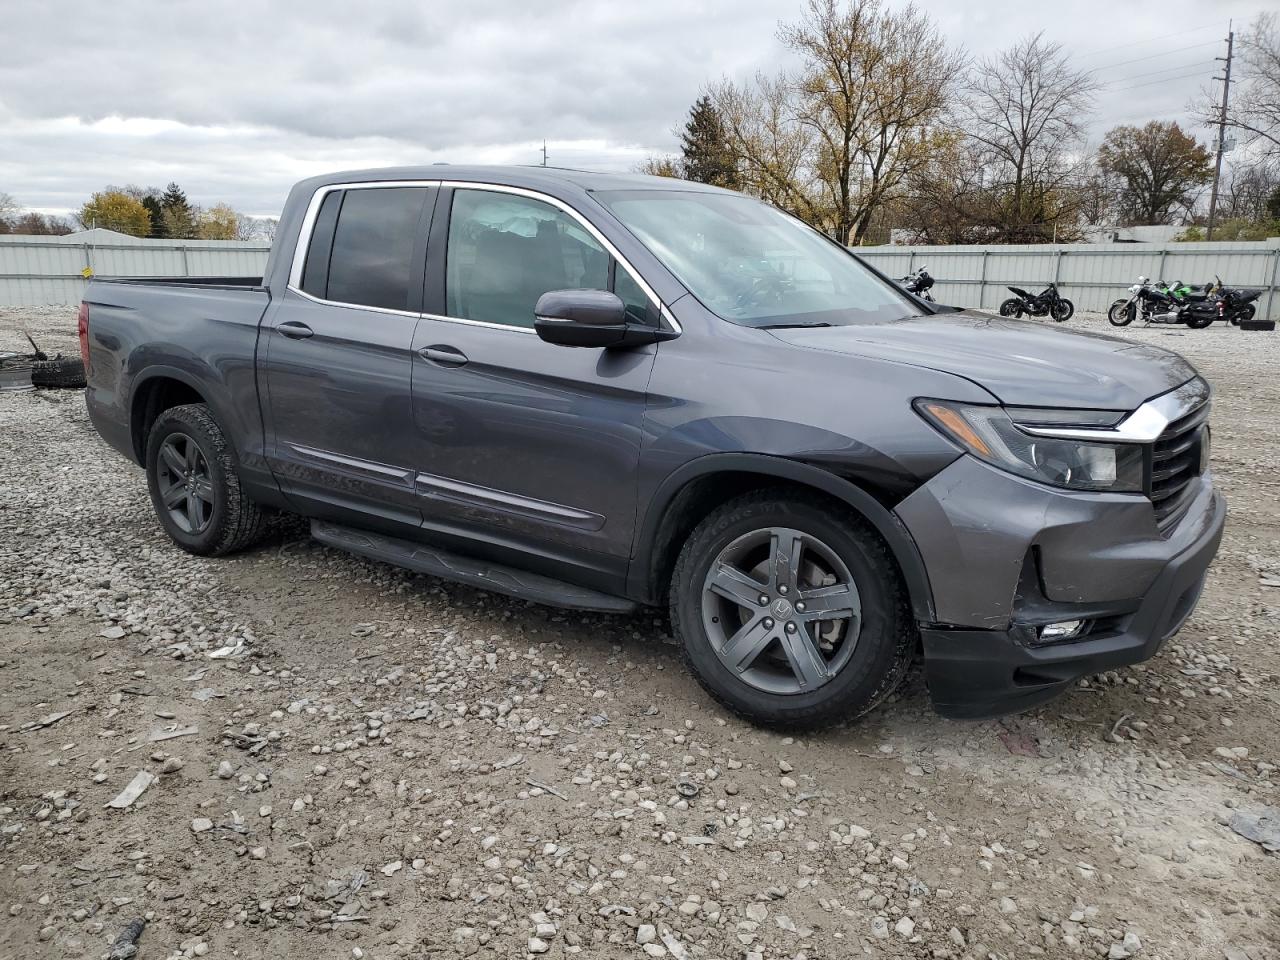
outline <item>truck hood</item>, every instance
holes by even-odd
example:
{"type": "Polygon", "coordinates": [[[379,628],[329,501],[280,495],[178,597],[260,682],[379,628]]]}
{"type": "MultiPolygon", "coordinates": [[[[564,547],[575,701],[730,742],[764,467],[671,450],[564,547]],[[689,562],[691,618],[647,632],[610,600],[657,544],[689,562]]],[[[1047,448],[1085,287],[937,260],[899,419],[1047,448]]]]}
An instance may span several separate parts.
{"type": "Polygon", "coordinates": [[[794,346],[903,363],[957,375],[978,384],[1006,405],[1132,410],[1146,400],[1181,385],[1197,374],[1194,368],[1177,353],[1104,335],[1068,330],[1045,323],[996,317],[982,313],[968,311],[830,327],[770,329],[775,337],[794,346]]]}

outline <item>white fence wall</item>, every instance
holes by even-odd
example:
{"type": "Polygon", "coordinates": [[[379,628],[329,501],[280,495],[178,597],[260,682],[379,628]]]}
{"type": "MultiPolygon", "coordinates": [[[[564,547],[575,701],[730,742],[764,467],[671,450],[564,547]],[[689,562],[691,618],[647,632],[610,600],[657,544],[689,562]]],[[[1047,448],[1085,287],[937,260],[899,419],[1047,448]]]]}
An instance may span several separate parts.
{"type": "Polygon", "coordinates": [[[856,248],[855,252],[891,277],[901,277],[924,265],[937,282],[932,292],[938,302],[994,310],[1009,296],[1008,284],[1039,292],[1047,283],[1056,281],[1063,295],[1073,300],[1079,310],[1103,311],[1141,275],[1155,279],[1202,284],[1219,275],[1226,285],[1265,290],[1258,302],[1260,315],[1280,319],[1280,241],[1227,243],[1107,244],[977,246],[885,246],[856,248]]]}
{"type": "Polygon", "coordinates": [[[79,304],[86,281],[83,272],[88,267],[97,277],[144,276],[164,277],[205,276],[247,277],[262,276],[270,245],[252,241],[188,241],[136,239],[126,243],[97,245],[43,237],[7,236],[0,243],[0,306],[10,305],[79,304]]]}

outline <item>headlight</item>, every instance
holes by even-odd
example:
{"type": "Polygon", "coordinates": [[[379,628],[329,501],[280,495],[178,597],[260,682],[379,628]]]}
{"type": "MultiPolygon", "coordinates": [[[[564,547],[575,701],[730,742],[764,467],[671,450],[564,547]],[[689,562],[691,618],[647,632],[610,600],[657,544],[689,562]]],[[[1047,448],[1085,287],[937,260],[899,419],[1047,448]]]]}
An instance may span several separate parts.
{"type": "MultiPolygon", "coordinates": [[[[915,405],[918,412],[942,433],[979,459],[1012,473],[1055,486],[1080,490],[1119,492],[1142,492],[1144,488],[1144,453],[1140,445],[1107,443],[1033,435],[1022,430],[1004,408],[931,400],[917,400],[915,405]]],[[[1105,419],[1115,420],[1119,416],[1108,411],[1058,411],[1036,410],[1033,417],[1036,424],[1074,425],[1080,428],[1106,426],[1105,419]]]]}

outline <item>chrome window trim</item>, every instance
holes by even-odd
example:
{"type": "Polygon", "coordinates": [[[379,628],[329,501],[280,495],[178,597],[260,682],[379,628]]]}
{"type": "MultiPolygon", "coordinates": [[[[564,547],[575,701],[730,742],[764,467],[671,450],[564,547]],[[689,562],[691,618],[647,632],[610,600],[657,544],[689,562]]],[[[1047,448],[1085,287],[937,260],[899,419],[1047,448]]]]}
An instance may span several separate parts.
{"type": "Polygon", "coordinates": [[[443,315],[394,310],[320,298],[301,290],[305,260],[320,207],[328,194],[337,190],[416,187],[466,189],[511,194],[547,203],[567,214],[584,228],[630,275],[662,317],[677,334],[684,333],[681,326],[645,279],[605,236],[580,212],[563,200],[535,190],[485,182],[442,180],[394,180],[328,184],[318,187],[310,199],[299,233],[292,260],[286,289],[316,303],[382,312],[464,324],[534,333],[533,328],[443,315]]]}
{"type": "Polygon", "coordinates": [[[287,290],[307,300],[318,304],[392,315],[409,317],[416,319],[423,315],[418,312],[378,307],[341,301],[332,301],[316,297],[302,290],[290,286],[287,290]]]}
{"type": "Polygon", "coordinates": [[[1170,424],[1201,408],[1210,398],[1210,388],[1203,379],[1196,377],[1176,389],[1147,401],[1112,428],[1087,428],[1020,427],[1025,432],[1040,436],[1068,439],[1078,439],[1104,442],[1152,443],[1161,436],[1170,424]]]}

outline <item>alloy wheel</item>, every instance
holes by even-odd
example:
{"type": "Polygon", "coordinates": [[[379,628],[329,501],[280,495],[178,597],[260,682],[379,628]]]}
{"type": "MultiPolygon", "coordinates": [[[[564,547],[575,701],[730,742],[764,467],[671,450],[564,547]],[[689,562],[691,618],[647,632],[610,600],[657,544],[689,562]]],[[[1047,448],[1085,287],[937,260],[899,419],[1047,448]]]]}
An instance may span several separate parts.
{"type": "Polygon", "coordinates": [[[762,691],[777,694],[809,693],[834,679],[852,656],[863,622],[860,596],[849,569],[832,549],[812,535],[786,527],[767,527],[736,538],[717,555],[704,580],[701,603],[703,627],[719,660],[742,681],[762,691]]]}
{"type": "Polygon", "coordinates": [[[209,462],[194,439],[184,433],[174,433],[165,438],[159,449],[157,459],[157,473],[159,496],[173,523],[185,533],[195,535],[204,531],[212,521],[214,502],[213,482],[209,462]]]}

